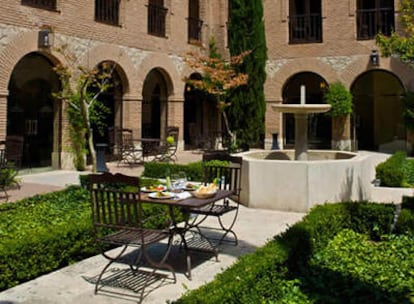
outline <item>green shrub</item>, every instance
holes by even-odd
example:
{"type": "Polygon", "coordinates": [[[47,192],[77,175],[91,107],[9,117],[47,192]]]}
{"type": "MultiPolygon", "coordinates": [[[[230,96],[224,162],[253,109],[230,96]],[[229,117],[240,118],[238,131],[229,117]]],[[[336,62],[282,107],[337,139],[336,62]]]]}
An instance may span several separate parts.
{"type": "Polygon", "coordinates": [[[188,180],[198,181],[202,180],[202,162],[196,162],[189,164],[184,165],[182,164],[174,164],[159,162],[148,162],[144,164],[144,171],[142,176],[153,178],[165,178],[168,171],[172,174],[177,173],[181,171],[186,173],[188,180]]]}
{"type": "Polygon", "coordinates": [[[408,209],[402,209],[398,217],[398,219],[395,226],[394,232],[397,234],[402,234],[413,235],[414,233],[414,210],[408,209]]]}
{"type": "Polygon", "coordinates": [[[353,108],[352,95],[350,91],[340,82],[334,82],[328,86],[324,95],[324,100],[326,103],[331,105],[331,110],[326,114],[332,117],[341,117],[346,116],[352,113],[353,108]]]}
{"type": "MultiPolygon", "coordinates": [[[[91,215],[89,193],[84,187],[71,186],[64,190],[52,193],[39,195],[17,202],[0,204],[0,255],[1,259],[0,268],[0,291],[37,277],[41,275],[68,265],[72,263],[100,253],[100,249],[95,246],[91,215]]],[[[163,206],[156,206],[152,205],[145,208],[148,215],[158,214],[163,206]]],[[[151,223],[152,227],[159,226],[166,222],[166,217],[158,217],[151,223]]]]}
{"type": "Polygon", "coordinates": [[[327,246],[313,256],[309,263],[307,276],[303,278],[304,284],[303,289],[312,288],[313,292],[318,291],[317,303],[408,303],[409,294],[414,292],[414,278],[411,273],[414,269],[414,238],[406,236],[391,236],[379,243],[372,242],[367,235],[358,233],[350,229],[343,229],[329,242],[327,246]],[[329,295],[325,294],[328,289],[329,295]]]}
{"type": "Polygon", "coordinates": [[[381,185],[389,187],[406,187],[408,182],[406,178],[407,174],[406,159],[406,152],[399,151],[394,154],[385,161],[381,163],[376,166],[376,178],[381,180],[381,185]]]}
{"type": "Polygon", "coordinates": [[[2,259],[0,266],[0,290],[8,288],[79,260],[97,253],[96,249],[92,244],[92,230],[89,201],[89,195],[84,189],[77,187],[71,187],[65,190],[36,196],[17,202],[0,205],[0,230],[3,237],[0,240],[0,255],[2,259]]]}
{"type": "MultiPolygon", "coordinates": [[[[351,229],[363,235],[363,239],[373,244],[371,237],[387,241],[388,239],[384,234],[390,233],[391,225],[395,209],[395,205],[385,205],[366,202],[360,203],[346,203],[328,204],[316,207],[299,222],[255,252],[242,257],[232,266],[219,275],[211,282],[198,289],[187,293],[175,303],[180,304],[189,303],[320,303],[388,303],[390,293],[398,300],[404,299],[411,281],[406,282],[402,288],[394,289],[395,285],[388,282],[375,286],[374,290],[370,289],[372,281],[368,280],[362,288],[359,283],[352,280],[346,280],[334,271],[323,267],[324,257],[320,253],[330,247],[334,239],[345,229],[351,229]],[[327,286],[336,286],[339,295],[342,286],[347,286],[339,299],[335,293],[331,293],[327,286]],[[360,299],[373,300],[366,302],[361,302],[360,299]],[[320,269],[325,273],[316,273],[320,269]],[[377,301],[371,296],[377,296],[377,301]],[[341,285],[343,282],[350,285],[341,285]]],[[[377,275],[383,278],[388,278],[390,267],[381,267],[382,259],[374,261],[367,259],[365,264],[359,267],[367,267],[367,271],[370,275],[378,269],[382,271],[377,275]],[[371,263],[378,263],[371,268],[371,263]]],[[[408,267],[403,276],[390,276],[400,280],[409,274],[414,265],[414,261],[411,257],[408,263],[399,263],[397,258],[393,262],[394,267],[408,267]]],[[[385,254],[392,255],[392,245],[387,245],[385,254]]],[[[358,242],[352,242],[352,248],[358,251],[358,242]]],[[[411,253],[411,249],[399,255],[403,257],[411,253]]],[[[341,248],[337,245],[337,251],[331,254],[341,254],[341,248]]],[[[413,247],[413,240],[407,240],[408,244],[413,247]]],[[[377,256],[382,253],[379,249],[377,256]]]]}
{"type": "MultiPolygon", "coordinates": [[[[165,178],[167,173],[174,174],[180,172],[185,172],[188,180],[197,181],[201,181],[203,178],[203,162],[196,162],[184,165],[182,164],[172,164],[159,162],[149,162],[144,164],[144,171],[142,175],[145,177],[154,178],[165,178]]],[[[206,162],[206,164],[217,164],[222,165],[228,163],[226,162],[215,160],[206,162]]]]}
{"type": "Polygon", "coordinates": [[[414,197],[412,196],[403,196],[402,201],[402,205],[401,205],[403,209],[408,209],[414,211],[414,197]]]}

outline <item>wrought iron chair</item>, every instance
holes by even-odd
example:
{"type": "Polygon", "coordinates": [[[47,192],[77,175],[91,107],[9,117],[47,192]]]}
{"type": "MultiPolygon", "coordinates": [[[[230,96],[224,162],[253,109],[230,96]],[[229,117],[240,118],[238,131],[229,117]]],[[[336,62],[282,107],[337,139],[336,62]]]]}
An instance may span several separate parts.
{"type": "Polygon", "coordinates": [[[7,163],[8,167],[13,166],[16,170],[21,168],[24,146],[24,140],[23,136],[17,135],[8,135],[7,137],[6,135],[5,148],[5,159],[7,163]]]}
{"type": "Polygon", "coordinates": [[[207,218],[211,216],[218,219],[219,226],[218,230],[222,232],[220,238],[209,238],[218,240],[218,244],[225,242],[230,242],[238,245],[238,239],[236,234],[233,229],[235,223],[238,215],[240,198],[241,184],[241,180],[242,158],[237,156],[232,156],[224,152],[203,153],[203,169],[204,171],[203,184],[211,183],[216,178],[220,178],[219,188],[224,189],[231,190],[235,193],[228,199],[215,202],[202,208],[192,209],[191,213],[195,216],[189,227],[197,229],[199,233],[202,233],[201,228],[217,230],[217,228],[204,226],[201,226],[207,218]],[[232,239],[228,237],[231,235],[232,239]]]}
{"type": "Polygon", "coordinates": [[[157,154],[154,159],[156,161],[170,161],[174,162],[178,159],[176,154],[178,146],[179,128],[180,127],[172,126],[168,126],[167,129],[166,134],[166,138],[171,137],[175,140],[171,144],[167,141],[159,146],[159,149],[157,154]]]}
{"type": "Polygon", "coordinates": [[[0,150],[0,190],[5,194],[6,202],[8,199],[7,187],[11,186],[17,186],[19,190],[21,187],[19,182],[16,178],[18,171],[21,167],[24,147],[24,140],[23,136],[15,135],[8,135],[5,140],[0,143],[4,146],[0,150]]]}
{"type": "Polygon", "coordinates": [[[90,174],[88,180],[91,197],[92,217],[96,243],[100,246],[103,256],[109,260],[100,273],[95,286],[95,293],[97,293],[104,274],[110,265],[115,262],[129,264],[132,271],[138,271],[142,265],[149,266],[152,268],[151,276],[155,274],[156,270],[163,269],[172,272],[174,284],[176,281],[176,276],[173,267],[166,262],[172,247],[172,243],[174,235],[174,230],[170,228],[168,222],[163,228],[151,228],[154,219],[160,218],[160,214],[155,214],[149,215],[140,199],[140,181],[138,177],[127,176],[119,173],[114,175],[106,172],[102,174],[90,174]],[[164,240],[168,240],[167,246],[162,256],[156,260],[150,256],[149,247],[164,240]],[[126,250],[130,247],[134,247],[138,248],[138,253],[135,259],[125,259],[126,254],[132,254],[126,250]],[[105,244],[119,246],[117,254],[113,253],[109,254],[105,250],[105,244]]]}
{"type": "Polygon", "coordinates": [[[130,165],[140,163],[142,163],[144,159],[143,156],[143,149],[136,146],[133,137],[133,133],[131,129],[120,129],[117,134],[120,143],[119,150],[120,157],[118,161],[118,167],[121,162],[126,163],[130,165]]]}

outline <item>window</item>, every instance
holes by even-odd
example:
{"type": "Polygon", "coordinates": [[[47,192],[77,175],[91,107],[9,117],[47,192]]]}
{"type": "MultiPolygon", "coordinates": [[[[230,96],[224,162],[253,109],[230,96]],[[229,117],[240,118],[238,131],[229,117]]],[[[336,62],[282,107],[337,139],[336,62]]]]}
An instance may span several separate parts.
{"type": "Polygon", "coordinates": [[[168,10],[164,6],[164,0],[149,0],[148,7],[148,34],[154,35],[156,36],[165,37],[166,33],[166,15],[168,10]]]}
{"type": "Polygon", "coordinates": [[[385,35],[390,35],[394,27],[394,0],[357,0],[357,39],[362,40],[372,39],[380,32],[385,35]]]}
{"type": "Polygon", "coordinates": [[[56,10],[56,0],[22,0],[21,3],[22,5],[26,5],[44,9],[51,10],[56,10]]]}
{"type": "Polygon", "coordinates": [[[200,42],[201,40],[201,31],[203,22],[200,18],[200,13],[199,0],[189,0],[188,25],[188,42],[200,42]]]}
{"type": "Polygon", "coordinates": [[[321,4],[321,0],[289,0],[289,43],[317,43],[322,42],[322,25],[321,4]]]}
{"type": "Polygon", "coordinates": [[[95,21],[104,23],[112,25],[119,25],[119,14],[120,0],[96,0],[95,3],[95,21]]]}

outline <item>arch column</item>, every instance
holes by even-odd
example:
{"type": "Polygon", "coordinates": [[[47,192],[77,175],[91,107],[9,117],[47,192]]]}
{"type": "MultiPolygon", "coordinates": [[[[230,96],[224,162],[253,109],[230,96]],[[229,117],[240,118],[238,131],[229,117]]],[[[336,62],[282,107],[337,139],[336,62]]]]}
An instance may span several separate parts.
{"type": "Polygon", "coordinates": [[[139,95],[128,94],[124,94],[122,101],[122,111],[121,120],[118,125],[123,128],[129,128],[133,130],[134,137],[142,137],[142,104],[143,98],[139,95]]]}
{"type": "Polygon", "coordinates": [[[183,141],[184,135],[184,98],[182,97],[174,96],[168,99],[167,127],[168,126],[179,126],[178,148],[180,150],[184,150],[184,139],[183,141]]]}
{"type": "Polygon", "coordinates": [[[3,139],[5,139],[7,132],[7,106],[8,90],[2,89],[4,90],[0,90],[0,140],[3,139]]]}

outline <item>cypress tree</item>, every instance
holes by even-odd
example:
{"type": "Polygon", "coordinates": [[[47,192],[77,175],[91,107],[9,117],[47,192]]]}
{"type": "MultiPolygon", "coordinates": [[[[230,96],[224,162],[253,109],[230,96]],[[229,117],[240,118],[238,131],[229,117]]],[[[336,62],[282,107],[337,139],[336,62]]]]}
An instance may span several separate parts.
{"type": "Polygon", "coordinates": [[[249,75],[248,84],[234,90],[229,99],[231,105],[228,109],[228,113],[232,130],[236,132],[238,146],[244,150],[252,146],[263,145],[266,105],[264,93],[264,84],[266,77],[265,67],[267,58],[267,51],[263,15],[263,9],[262,0],[229,0],[230,9],[229,22],[229,45],[230,55],[233,56],[249,50],[252,51],[238,68],[239,72],[244,73],[249,75]]]}

